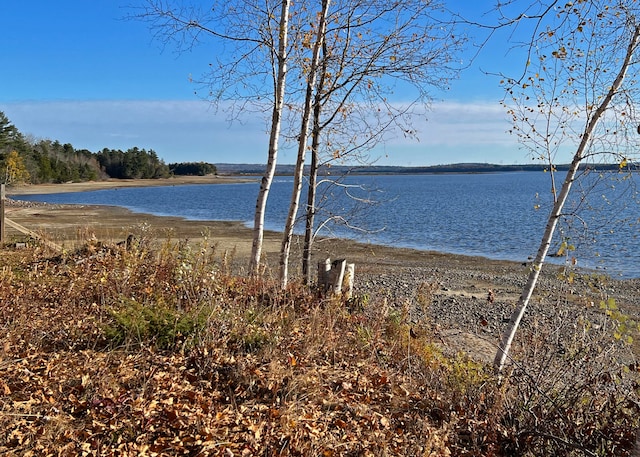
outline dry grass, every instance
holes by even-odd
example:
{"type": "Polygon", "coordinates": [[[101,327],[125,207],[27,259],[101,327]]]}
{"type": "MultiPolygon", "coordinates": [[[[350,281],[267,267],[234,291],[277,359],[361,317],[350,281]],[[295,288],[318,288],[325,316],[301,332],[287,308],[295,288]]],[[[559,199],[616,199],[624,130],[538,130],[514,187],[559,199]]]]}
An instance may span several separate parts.
{"type": "MultiPolygon", "coordinates": [[[[158,241],[142,230],[130,248],[87,238],[78,249],[58,256],[34,244],[22,250],[4,249],[0,266],[0,326],[4,336],[0,362],[0,453],[15,455],[430,455],[491,456],[522,455],[626,455],[634,440],[638,409],[634,367],[620,363],[625,346],[611,337],[606,324],[588,331],[586,323],[568,322],[574,337],[561,353],[550,344],[549,329],[533,328],[526,337],[511,375],[500,385],[488,368],[461,355],[446,358],[439,349],[430,322],[410,320],[410,302],[400,306],[361,295],[351,300],[324,299],[295,283],[282,292],[271,281],[235,275],[228,267],[232,260],[205,239],[198,243],[158,241]]],[[[435,287],[426,283],[414,296],[426,307],[434,298],[435,287]]]]}

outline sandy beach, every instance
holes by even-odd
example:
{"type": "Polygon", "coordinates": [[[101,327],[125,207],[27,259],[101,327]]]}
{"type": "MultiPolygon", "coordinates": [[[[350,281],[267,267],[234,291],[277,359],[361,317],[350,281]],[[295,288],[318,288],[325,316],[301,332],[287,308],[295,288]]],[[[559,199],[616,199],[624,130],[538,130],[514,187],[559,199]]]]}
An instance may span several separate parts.
{"type": "Polygon", "coordinates": [[[142,187],[205,184],[227,184],[260,180],[256,177],[229,176],[215,175],[209,175],[205,176],[182,176],[166,178],[152,179],[109,179],[100,181],[75,182],[56,184],[41,184],[33,185],[31,184],[19,185],[7,188],[7,195],[27,195],[57,193],[80,192],[107,189],[133,187],[142,187]]]}
{"type": "MultiPolygon", "coordinates": [[[[345,258],[356,265],[356,292],[383,299],[395,306],[411,309],[408,318],[416,320],[426,317],[441,330],[443,339],[452,351],[462,350],[488,362],[493,356],[497,342],[527,278],[528,265],[522,263],[374,245],[336,239],[319,241],[315,245],[312,265],[327,258],[345,258]],[[425,284],[436,292],[430,303],[424,304],[420,298],[425,284]],[[493,298],[488,300],[490,290],[493,298]]],[[[123,208],[102,206],[40,204],[20,201],[20,195],[93,190],[116,187],[236,182],[245,178],[231,177],[191,177],[163,180],[113,180],[100,182],[25,186],[7,190],[6,218],[67,249],[71,249],[91,238],[107,242],[123,241],[130,234],[148,236],[160,241],[166,239],[195,241],[207,236],[219,255],[232,259],[237,273],[244,274],[251,246],[251,230],[238,222],[190,221],[175,217],[162,217],[133,213],[123,208]]],[[[640,280],[598,280],[599,287],[594,288],[591,280],[563,281],[558,279],[559,266],[546,265],[530,307],[529,315],[553,317],[556,311],[558,295],[569,297],[567,302],[576,314],[590,308],[596,313],[599,301],[605,296],[615,297],[621,308],[634,316],[638,315],[637,291],[640,287],[640,280]]],[[[281,239],[280,233],[266,232],[263,252],[266,264],[275,275],[281,239]]],[[[299,274],[300,242],[293,245],[291,271],[293,276],[299,274]]],[[[23,239],[24,235],[11,226],[6,226],[7,241],[23,239]]]]}

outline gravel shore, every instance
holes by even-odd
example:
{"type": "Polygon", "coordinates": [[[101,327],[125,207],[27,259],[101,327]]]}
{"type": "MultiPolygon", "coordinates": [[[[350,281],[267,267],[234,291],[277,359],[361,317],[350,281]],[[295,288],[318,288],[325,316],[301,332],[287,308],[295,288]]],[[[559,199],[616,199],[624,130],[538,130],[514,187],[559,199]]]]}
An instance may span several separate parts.
{"type": "MultiPolygon", "coordinates": [[[[368,263],[365,257],[360,257],[361,269],[356,274],[356,293],[376,294],[378,301],[382,296],[396,307],[407,309],[411,320],[417,323],[424,320],[439,332],[448,350],[452,352],[462,351],[482,361],[491,362],[501,336],[509,321],[529,274],[529,264],[447,254],[383,248],[380,254],[384,260],[368,263]]],[[[562,266],[547,264],[543,269],[521,325],[526,329],[535,326],[557,327],[578,322],[583,318],[595,323],[602,319],[601,302],[613,297],[620,309],[632,319],[640,322],[640,279],[626,280],[614,280],[602,274],[576,270],[565,270],[562,266]]],[[[560,335],[555,343],[561,349],[564,336],[560,335]]]]}

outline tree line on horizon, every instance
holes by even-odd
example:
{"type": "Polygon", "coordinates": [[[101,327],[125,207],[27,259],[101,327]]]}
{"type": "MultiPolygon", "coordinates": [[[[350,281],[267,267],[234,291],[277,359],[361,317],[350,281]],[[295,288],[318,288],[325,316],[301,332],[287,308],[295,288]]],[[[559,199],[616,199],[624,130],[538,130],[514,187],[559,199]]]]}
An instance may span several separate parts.
{"type": "MultiPolygon", "coordinates": [[[[323,166],[318,168],[317,172],[319,176],[368,175],[436,174],[478,174],[531,171],[540,172],[548,171],[549,165],[541,163],[521,164],[464,163],[423,166],[369,165],[361,165],[355,166],[341,165],[323,166]]],[[[258,176],[264,172],[264,164],[228,163],[217,163],[216,167],[218,174],[258,176]]],[[[597,164],[581,164],[579,169],[584,170],[588,169],[600,171],[620,171],[620,163],[599,163],[597,164]]],[[[279,176],[289,176],[295,173],[295,164],[277,164],[275,174],[279,176]]],[[[640,171],[640,164],[628,160],[626,169],[630,171],[640,171]]],[[[554,171],[566,171],[570,168],[570,164],[553,165],[554,171]]],[[[311,167],[305,166],[304,171],[308,172],[311,167]]]]}
{"type": "Polygon", "coordinates": [[[214,164],[203,162],[194,162],[166,164],[153,149],[148,150],[135,147],[130,148],[125,151],[105,148],[98,152],[93,152],[86,149],[76,149],[69,143],[62,144],[56,140],[29,140],[13,125],[5,114],[0,111],[0,182],[6,184],[29,183],[33,184],[95,181],[109,178],[122,179],[150,179],[165,178],[175,175],[196,175],[201,176],[218,173],[214,164]]]}

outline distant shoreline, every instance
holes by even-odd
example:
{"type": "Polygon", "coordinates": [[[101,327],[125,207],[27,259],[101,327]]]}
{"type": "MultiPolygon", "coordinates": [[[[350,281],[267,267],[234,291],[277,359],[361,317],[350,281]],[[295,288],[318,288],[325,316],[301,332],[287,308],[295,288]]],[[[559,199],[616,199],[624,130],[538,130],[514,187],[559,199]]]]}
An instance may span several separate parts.
{"type": "MultiPolygon", "coordinates": [[[[543,172],[548,169],[549,165],[539,163],[531,164],[509,165],[482,163],[458,163],[454,164],[427,166],[356,166],[336,165],[328,167],[321,167],[318,173],[324,176],[328,175],[339,176],[348,174],[355,175],[384,175],[433,174],[474,174],[514,172],[543,172]]],[[[237,164],[221,163],[215,165],[218,172],[223,175],[246,176],[261,176],[264,171],[264,164],[237,164]]],[[[620,166],[617,162],[612,164],[600,164],[596,167],[592,164],[582,164],[579,169],[593,168],[602,171],[620,171],[620,166]]],[[[276,166],[276,174],[280,176],[289,176],[294,174],[294,165],[286,164],[276,166]]],[[[553,165],[556,171],[565,171],[569,169],[570,164],[553,165]]],[[[627,171],[637,171],[637,165],[630,163],[622,170],[627,171]]]]}
{"type": "Polygon", "coordinates": [[[230,184],[251,182],[255,182],[257,179],[247,176],[232,176],[211,175],[207,176],[181,176],[168,178],[150,179],[109,179],[101,181],[93,181],[66,183],[50,184],[26,184],[7,188],[6,193],[11,196],[62,193],[94,191],[99,190],[137,187],[146,187],[188,185],[213,184],[230,184]]]}
{"type": "MultiPolygon", "coordinates": [[[[218,174],[205,176],[176,176],[168,178],[148,179],[117,179],[111,178],[99,181],[74,182],[53,184],[28,184],[7,188],[7,195],[25,195],[79,192],[118,188],[206,184],[225,184],[255,182],[260,179],[264,171],[264,164],[233,164],[223,163],[215,165],[218,170],[218,174]]],[[[410,167],[398,166],[362,166],[356,167],[340,165],[329,167],[321,167],[319,174],[323,176],[366,175],[413,175],[454,174],[481,174],[523,172],[544,172],[549,167],[541,164],[505,165],[482,163],[463,163],[443,165],[410,167]]],[[[276,166],[276,176],[294,176],[294,165],[284,164],[276,166]]],[[[602,171],[620,171],[619,164],[599,164],[597,170],[602,171]]],[[[565,171],[569,168],[569,164],[555,165],[555,171],[565,171]]],[[[635,164],[630,164],[623,171],[637,171],[635,164]]],[[[581,168],[594,167],[590,164],[584,164],[581,168]]]]}

